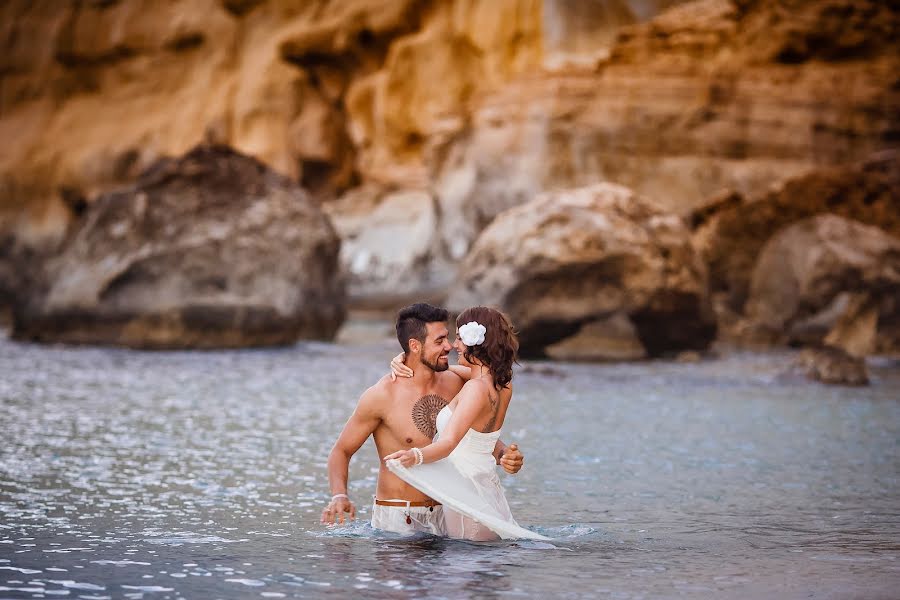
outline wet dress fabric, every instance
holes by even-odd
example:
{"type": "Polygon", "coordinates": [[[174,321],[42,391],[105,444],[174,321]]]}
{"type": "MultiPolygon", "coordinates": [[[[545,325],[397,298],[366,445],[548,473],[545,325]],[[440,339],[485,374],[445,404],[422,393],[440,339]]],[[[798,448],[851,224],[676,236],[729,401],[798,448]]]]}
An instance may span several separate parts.
{"type": "MultiPolygon", "coordinates": [[[[501,539],[531,539],[544,540],[548,538],[519,526],[513,517],[498,477],[493,451],[501,430],[483,434],[470,428],[458,445],[448,457],[443,460],[411,467],[404,467],[396,460],[387,461],[389,470],[406,482],[444,505],[445,533],[454,538],[483,541],[501,539]]],[[[437,441],[450,420],[453,412],[445,406],[437,416],[437,441]]]]}

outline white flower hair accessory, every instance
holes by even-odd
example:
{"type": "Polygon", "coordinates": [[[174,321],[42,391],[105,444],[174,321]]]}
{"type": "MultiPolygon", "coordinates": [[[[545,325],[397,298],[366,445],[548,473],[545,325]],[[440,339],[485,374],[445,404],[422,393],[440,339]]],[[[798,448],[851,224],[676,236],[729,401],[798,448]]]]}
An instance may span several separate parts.
{"type": "Polygon", "coordinates": [[[474,321],[471,321],[459,327],[459,336],[465,345],[470,347],[482,344],[485,340],[486,327],[474,321]]]}

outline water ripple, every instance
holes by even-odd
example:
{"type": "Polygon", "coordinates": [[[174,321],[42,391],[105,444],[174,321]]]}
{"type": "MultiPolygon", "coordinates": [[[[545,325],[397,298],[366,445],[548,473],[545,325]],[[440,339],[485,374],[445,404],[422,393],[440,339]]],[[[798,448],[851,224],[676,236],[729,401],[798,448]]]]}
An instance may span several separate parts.
{"type": "Polygon", "coordinates": [[[357,522],[325,529],[317,521],[328,494],[325,459],[360,392],[382,375],[395,347],[389,343],[353,348],[313,343],[283,349],[192,353],[32,346],[0,339],[0,413],[4,430],[0,459],[0,590],[15,595],[101,597],[246,597],[248,592],[268,598],[329,596],[462,598],[482,595],[562,598],[700,596],[800,597],[817,591],[837,596],[887,596],[900,582],[900,451],[900,373],[890,364],[874,363],[871,388],[829,388],[779,377],[790,356],[742,354],[687,365],[657,361],[625,365],[529,364],[517,372],[516,403],[504,428],[526,453],[526,466],[519,475],[502,477],[516,519],[553,541],[477,543],[378,532],[367,523],[378,460],[369,441],[350,465],[351,494],[360,506],[357,522]]]}

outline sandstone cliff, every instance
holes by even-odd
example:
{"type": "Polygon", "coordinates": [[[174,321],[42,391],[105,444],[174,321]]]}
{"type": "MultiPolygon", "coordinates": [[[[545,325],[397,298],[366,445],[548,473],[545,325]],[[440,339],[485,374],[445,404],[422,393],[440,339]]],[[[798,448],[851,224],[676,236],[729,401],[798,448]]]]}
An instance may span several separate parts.
{"type": "MultiPolygon", "coordinates": [[[[761,194],[776,182],[824,168],[859,161],[898,142],[900,114],[898,11],[874,2],[736,2],[705,0],[673,8],[648,23],[623,29],[606,59],[601,56],[588,68],[573,62],[563,69],[537,68],[502,83],[479,88],[460,108],[406,136],[405,143],[386,145],[379,115],[390,116],[376,92],[364,105],[351,104],[350,125],[361,123],[359,159],[361,177],[383,187],[368,192],[374,207],[397,188],[416,190],[436,206],[433,237],[421,249],[415,270],[424,291],[451,284],[458,265],[482,230],[502,211],[528,201],[544,190],[584,186],[603,181],[618,182],[684,216],[704,206],[723,188],[747,195],[761,194]]],[[[397,272],[389,250],[377,244],[344,248],[342,261],[350,277],[351,296],[374,302],[398,288],[396,278],[358,277],[360,272],[397,272]]],[[[331,208],[342,234],[355,235],[342,228],[343,205],[331,208]]]]}
{"type": "MultiPolygon", "coordinates": [[[[71,224],[101,193],[131,182],[159,157],[181,155],[200,142],[224,144],[255,157],[304,186],[331,216],[343,241],[340,260],[353,303],[390,305],[420,296],[443,297],[477,237],[497,215],[548,190],[577,188],[607,181],[625,185],[675,215],[697,215],[720,200],[722,188],[744,198],[758,197],[778,181],[857,162],[898,143],[900,132],[900,7],[875,0],[584,0],[112,0],[101,2],[12,0],[0,6],[0,302],[27,277],[3,260],[53,253],[71,224]]],[[[893,229],[877,217],[862,222],[893,229]]],[[[736,277],[749,281],[752,262],[736,277]]],[[[712,263],[712,286],[720,280],[712,263]]]]}
{"type": "Polygon", "coordinates": [[[0,8],[0,239],[18,252],[41,251],[59,242],[73,217],[100,193],[129,182],[161,156],[179,156],[199,142],[223,143],[257,158],[327,200],[362,181],[404,188],[430,186],[435,142],[469,129],[472,98],[524,75],[570,64],[591,64],[606,54],[620,26],[650,17],[675,0],[653,0],[628,4],[623,0],[571,3],[560,0],[175,0],[124,0],[101,2],[11,0],[0,8]]]}

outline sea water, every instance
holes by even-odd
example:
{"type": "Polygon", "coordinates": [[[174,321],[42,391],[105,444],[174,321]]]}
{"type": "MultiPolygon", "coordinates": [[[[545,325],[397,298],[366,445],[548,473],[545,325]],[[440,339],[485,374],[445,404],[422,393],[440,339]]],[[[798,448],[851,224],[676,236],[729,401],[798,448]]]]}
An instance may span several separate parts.
{"type": "Polygon", "coordinates": [[[356,345],[305,343],[281,349],[204,352],[145,352],[116,349],[40,346],[0,340],[0,598],[517,598],[802,598],[895,598],[900,574],[900,370],[890,360],[871,361],[873,384],[865,388],[828,387],[785,374],[792,353],[731,353],[694,363],[656,361],[627,364],[526,363],[515,371],[515,395],[503,431],[503,440],[518,443],[527,458],[520,474],[501,478],[518,522],[553,538],[552,542],[471,543],[424,536],[404,537],[374,531],[368,524],[378,465],[373,445],[368,441],[350,463],[350,494],[359,507],[359,520],[347,526],[323,527],[318,518],[329,497],[325,460],[360,393],[384,374],[397,346],[388,339],[356,345]]]}

